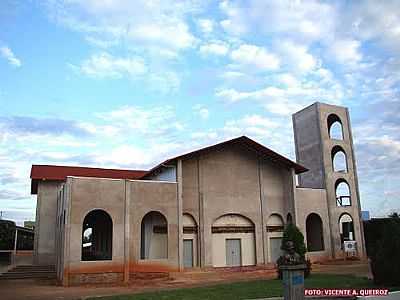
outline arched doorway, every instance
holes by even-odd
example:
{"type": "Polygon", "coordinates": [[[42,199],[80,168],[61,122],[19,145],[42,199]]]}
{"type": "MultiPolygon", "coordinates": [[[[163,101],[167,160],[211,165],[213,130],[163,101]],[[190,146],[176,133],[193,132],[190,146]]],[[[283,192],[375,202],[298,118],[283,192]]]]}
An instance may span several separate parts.
{"type": "Polygon", "coordinates": [[[213,264],[215,267],[256,265],[255,250],[255,228],[254,224],[250,219],[238,214],[227,214],[216,219],[212,225],[212,244],[213,264]]]}
{"type": "Polygon", "coordinates": [[[147,260],[148,259],[168,259],[168,225],[167,220],[164,215],[159,212],[153,211],[146,214],[143,218],[141,224],[141,243],[140,247],[141,251],[140,254],[141,259],[147,260]]]}
{"type": "Polygon", "coordinates": [[[319,215],[315,213],[310,213],[312,214],[309,214],[306,220],[306,232],[307,246],[307,250],[310,252],[316,251],[320,251],[324,250],[323,227],[322,221],[319,215]]]}
{"type": "Polygon", "coordinates": [[[345,213],[340,216],[339,221],[339,229],[342,248],[345,241],[353,241],[355,240],[354,231],[354,226],[353,219],[350,214],[346,213],[345,213]]]}
{"type": "Polygon", "coordinates": [[[184,212],[183,217],[183,262],[184,268],[191,268],[197,266],[197,251],[198,227],[196,222],[192,215],[184,212]]]}
{"type": "Polygon", "coordinates": [[[111,260],[112,258],[113,225],[112,220],[108,213],[103,210],[97,209],[88,213],[85,217],[83,222],[82,231],[82,247],[81,260],[84,261],[111,260]]]}

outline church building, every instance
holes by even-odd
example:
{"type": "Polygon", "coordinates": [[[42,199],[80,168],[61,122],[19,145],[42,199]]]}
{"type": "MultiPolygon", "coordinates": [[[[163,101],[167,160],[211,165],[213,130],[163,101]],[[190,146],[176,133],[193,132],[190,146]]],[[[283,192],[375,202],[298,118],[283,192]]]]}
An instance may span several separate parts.
{"type": "Polygon", "coordinates": [[[41,265],[56,265],[58,281],[66,286],[91,282],[127,282],[134,274],[142,272],[165,272],[224,267],[253,266],[272,266],[281,254],[280,247],[285,223],[294,222],[304,234],[308,256],[313,262],[340,258],[350,254],[364,259],[365,251],[356,165],[348,108],[317,102],[292,115],[296,155],[296,163],[245,136],[239,137],[168,159],[150,170],[125,170],[39,165],[33,165],[31,172],[31,192],[37,196],[34,254],[35,263],[41,265]],[[352,246],[354,251],[344,252],[346,244],[352,246]]]}

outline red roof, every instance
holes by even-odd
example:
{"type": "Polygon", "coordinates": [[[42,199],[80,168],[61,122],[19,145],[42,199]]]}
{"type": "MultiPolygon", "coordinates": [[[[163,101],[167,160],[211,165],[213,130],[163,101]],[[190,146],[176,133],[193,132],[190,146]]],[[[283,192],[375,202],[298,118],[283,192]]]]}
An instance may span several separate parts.
{"type": "Polygon", "coordinates": [[[138,179],[145,175],[147,171],[139,170],[130,170],[112,169],[94,168],[84,167],[66,166],[44,165],[32,165],[31,174],[30,176],[32,180],[31,187],[31,193],[36,195],[38,181],[42,180],[65,181],[67,176],[94,177],[101,178],[124,179],[138,179]]]}
{"type": "Polygon", "coordinates": [[[296,174],[302,173],[308,171],[307,168],[287,158],[268,148],[245,136],[240,137],[236,138],[213,145],[209,146],[181,155],[175,157],[167,160],[161,163],[150,170],[146,175],[150,175],[157,171],[161,167],[178,159],[186,159],[195,155],[207,152],[214,150],[219,149],[228,145],[241,145],[255,152],[263,158],[270,161],[287,168],[293,168],[296,174]]]}

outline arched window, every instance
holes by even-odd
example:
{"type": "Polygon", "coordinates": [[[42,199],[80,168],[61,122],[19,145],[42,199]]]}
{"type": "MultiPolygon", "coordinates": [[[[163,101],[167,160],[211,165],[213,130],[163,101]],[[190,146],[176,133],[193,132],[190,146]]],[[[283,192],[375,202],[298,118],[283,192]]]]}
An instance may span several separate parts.
{"type": "Polygon", "coordinates": [[[335,185],[336,197],[337,206],[349,206],[351,205],[351,201],[350,190],[348,183],[343,179],[339,179],[336,183],[335,185]]]}
{"type": "Polygon", "coordinates": [[[153,211],[146,214],[143,218],[141,224],[141,259],[168,259],[168,226],[167,219],[160,212],[153,211]]]}
{"type": "Polygon", "coordinates": [[[97,209],[88,213],[85,217],[83,222],[82,237],[82,255],[81,257],[82,261],[111,260],[112,258],[113,225],[111,217],[103,210],[97,209]]]}
{"type": "Polygon", "coordinates": [[[309,214],[306,220],[306,233],[307,245],[307,249],[309,252],[316,251],[320,251],[324,250],[323,229],[322,221],[319,215],[315,213],[310,213],[312,214],[309,214]]]}
{"type": "Polygon", "coordinates": [[[347,158],[345,153],[343,149],[339,146],[334,146],[331,153],[333,170],[334,172],[338,172],[347,173],[348,169],[347,168],[347,158]]]}
{"type": "Polygon", "coordinates": [[[340,216],[339,221],[339,229],[342,246],[344,241],[351,241],[355,240],[354,231],[354,226],[352,217],[347,213],[345,213],[340,216]]]}
{"type": "Polygon", "coordinates": [[[273,213],[275,214],[271,214],[267,221],[267,231],[270,232],[279,231],[283,231],[284,227],[284,224],[283,219],[279,214],[273,213]]]}
{"type": "Polygon", "coordinates": [[[198,230],[196,221],[195,220],[192,215],[188,214],[189,213],[184,213],[183,216],[183,232],[186,233],[197,233],[198,230]]]}
{"type": "Polygon", "coordinates": [[[343,139],[343,127],[340,119],[337,115],[333,114],[329,115],[327,120],[328,126],[329,137],[332,139],[344,140],[343,139]]]}

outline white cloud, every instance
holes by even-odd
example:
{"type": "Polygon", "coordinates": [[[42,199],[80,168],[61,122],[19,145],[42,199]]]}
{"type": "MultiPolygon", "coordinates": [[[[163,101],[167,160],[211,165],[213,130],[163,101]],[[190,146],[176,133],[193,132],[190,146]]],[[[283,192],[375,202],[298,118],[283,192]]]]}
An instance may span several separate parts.
{"type": "Polygon", "coordinates": [[[194,106],[193,109],[196,115],[198,115],[201,119],[205,120],[209,118],[210,113],[208,109],[204,106],[200,104],[198,104],[194,106]]]}
{"type": "Polygon", "coordinates": [[[227,54],[229,50],[229,46],[225,43],[221,41],[212,41],[208,43],[207,44],[201,45],[199,50],[201,54],[205,56],[210,55],[218,55],[223,56],[227,54]]]}
{"type": "Polygon", "coordinates": [[[261,70],[275,70],[279,68],[280,62],[279,58],[275,55],[269,52],[264,48],[253,45],[247,44],[243,44],[236,50],[232,51],[231,55],[231,59],[236,63],[243,66],[254,67],[261,70]]]}
{"type": "Polygon", "coordinates": [[[0,52],[1,56],[7,60],[10,64],[16,67],[20,67],[22,64],[20,60],[20,59],[17,58],[10,48],[6,46],[2,46],[1,48],[0,46],[0,52]]]}
{"type": "Polygon", "coordinates": [[[107,41],[118,41],[134,47],[144,47],[148,46],[152,47],[157,46],[162,48],[183,49],[193,46],[196,40],[186,22],[187,16],[199,10],[201,6],[191,1],[151,1],[139,0],[134,2],[126,0],[112,1],[78,0],[65,2],[56,0],[49,3],[48,8],[50,18],[63,25],[73,30],[77,31],[94,38],[98,41],[102,40],[107,41]]]}
{"type": "Polygon", "coordinates": [[[156,92],[159,92],[163,94],[167,94],[176,92],[179,88],[181,84],[181,81],[177,73],[176,73],[172,71],[160,71],[162,72],[157,72],[150,74],[148,79],[150,87],[150,89],[156,92]]]}
{"type": "Polygon", "coordinates": [[[382,46],[393,51],[393,53],[400,51],[400,22],[399,3],[397,0],[375,1],[368,0],[364,1],[355,1],[350,3],[354,4],[345,10],[343,18],[344,21],[340,26],[339,30],[345,32],[351,31],[351,32],[357,39],[378,42],[382,46]]]}
{"type": "Polygon", "coordinates": [[[105,78],[109,77],[114,78],[120,78],[124,76],[135,76],[143,74],[146,72],[147,68],[142,58],[137,57],[121,58],[115,57],[107,53],[103,52],[104,53],[96,54],[92,55],[88,60],[83,61],[79,68],[82,73],[89,76],[100,78],[105,78]]]}
{"type": "Polygon", "coordinates": [[[342,85],[333,79],[327,80],[319,76],[314,79],[310,77],[301,80],[292,74],[284,73],[268,77],[271,84],[263,88],[255,89],[248,91],[243,91],[233,88],[220,88],[216,90],[215,95],[220,98],[232,103],[243,101],[256,101],[268,111],[277,115],[288,115],[316,101],[322,101],[333,104],[340,104],[345,95],[342,85]]]}
{"type": "Polygon", "coordinates": [[[214,28],[215,25],[213,20],[207,19],[199,19],[197,22],[197,24],[201,31],[205,34],[211,34],[209,33],[213,32],[214,28]]]}
{"type": "Polygon", "coordinates": [[[352,65],[356,64],[362,60],[362,55],[360,52],[360,48],[361,44],[359,41],[350,39],[343,39],[341,40],[336,40],[330,45],[329,52],[339,63],[343,64],[352,65]]]}
{"type": "Polygon", "coordinates": [[[287,64],[290,69],[301,72],[308,72],[314,69],[318,66],[318,62],[316,58],[308,52],[308,48],[306,46],[296,43],[292,41],[287,40],[285,41],[279,41],[277,47],[278,50],[284,58],[285,64],[287,64]]]}
{"type": "Polygon", "coordinates": [[[273,33],[280,33],[297,39],[303,41],[309,41],[328,37],[334,30],[336,15],[335,9],[332,5],[313,0],[307,1],[273,0],[269,1],[257,0],[251,1],[223,1],[220,5],[221,11],[227,16],[222,22],[222,26],[229,32],[233,34],[240,35],[247,34],[253,30],[267,35],[273,33]]]}

